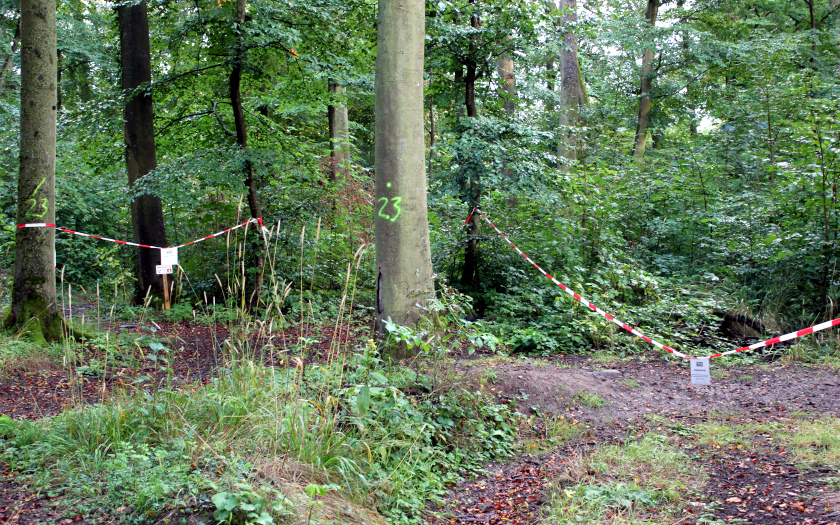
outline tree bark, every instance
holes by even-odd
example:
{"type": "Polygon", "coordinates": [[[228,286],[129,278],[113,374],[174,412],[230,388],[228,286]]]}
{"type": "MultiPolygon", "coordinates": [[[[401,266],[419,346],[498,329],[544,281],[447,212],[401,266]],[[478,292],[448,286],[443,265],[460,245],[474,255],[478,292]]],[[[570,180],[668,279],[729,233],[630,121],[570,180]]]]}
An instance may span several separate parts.
{"type": "MultiPolygon", "coordinates": [[[[20,168],[18,180],[18,200],[17,223],[55,223],[55,212],[56,95],[57,85],[56,5],[54,0],[21,0],[21,83],[20,168]]],[[[44,344],[61,339],[63,323],[57,308],[55,274],[55,229],[50,227],[17,228],[15,240],[14,282],[11,307],[3,325],[18,329],[35,343],[44,344]]]]}
{"type": "Polygon", "coordinates": [[[425,8],[423,0],[379,0],[375,95],[375,172],[376,306],[376,334],[380,339],[386,335],[385,323],[388,318],[399,325],[414,325],[420,319],[421,305],[434,296],[433,271],[431,261],[426,192],[423,90],[424,41],[425,35],[425,8]]]}
{"type": "Polygon", "coordinates": [[[558,142],[558,169],[566,172],[571,171],[573,164],[577,159],[578,145],[576,129],[580,107],[585,104],[577,52],[578,47],[577,36],[570,27],[577,21],[576,6],[576,0],[561,0],[560,5],[562,16],[559,22],[561,27],[564,31],[563,42],[560,46],[559,55],[559,65],[561,76],[561,102],[559,112],[559,126],[561,138],[558,142]]]}
{"type": "MultiPolygon", "coordinates": [[[[241,152],[245,153],[247,149],[247,130],[241,98],[241,81],[245,51],[243,26],[245,21],[246,5],[245,0],[237,0],[237,13],[235,25],[236,43],[234,59],[229,82],[229,94],[233,110],[236,140],[241,152]]],[[[243,286],[242,304],[252,308],[259,304],[260,292],[262,288],[265,257],[261,242],[252,242],[247,252],[253,254],[253,262],[252,266],[254,273],[250,295],[246,297],[246,287],[243,286]]],[[[260,219],[262,215],[256,184],[256,179],[251,161],[246,156],[244,164],[245,178],[245,184],[248,189],[248,204],[251,217],[260,219]]],[[[258,225],[248,224],[249,229],[253,227],[257,237],[261,235],[258,225]]]]}
{"type": "Polygon", "coordinates": [[[497,60],[497,67],[501,85],[501,92],[500,94],[503,98],[503,109],[507,116],[512,119],[514,115],[516,103],[516,89],[514,71],[514,64],[508,53],[503,53],[497,60]]]}
{"type": "MultiPolygon", "coordinates": [[[[465,286],[470,286],[478,279],[478,256],[477,237],[480,223],[478,214],[474,214],[471,220],[467,225],[467,242],[464,257],[464,264],[461,281],[465,286]]],[[[469,46],[469,59],[466,65],[466,73],[464,77],[465,93],[465,101],[466,117],[471,118],[477,118],[478,114],[475,98],[475,84],[477,77],[477,70],[476,57],[479,51],[474,38],[469,46]]],[[[480,179],[476,174],[464,180],[462,192],[467,199],[468,211],[480,205],[480,179]]],[[[480,21],[477,15],[473,14],[470,19],[470,26],[477,29],[480,25],[480,21]]],[[[475,0],[470,0],[471,4],[475,4],[475,0]]]]}
{"type": "Polygon", "coordinates": [[[345,103],[337,100],[344,92],[345,88],[339,84],[330,82],[328,88],[331,100],[328,109],[328,119],[331,154],[330,173],[331,180],[335,181],[346,178],[350,171],[350,143],[348,109],[345,103]]]}
{"type": "MultiPolygon", "coordinates": [[[[126,98],[123,115],[124,125],[125,157],[129,186],[133,187],[138,180],[157,167],[156,148],[154,133],[154,115],[153,100],[149,89],[137,90],[142,86],[151,84],[151,58],[147,5],[142,3],[121,6],[117,9],[120,33],[122,89],[126,98]]],[[[155,246],[167,246],[166,232],[161,199],[157,196],[145,194],[136,197],[131,204],[133,242],[155,246]]],[[[164,295],[162,276],[157,275],[156,268],[161,258],[160,249],[138,248],[135,254],[135,270],[137,281],[134,301],[141,305],[148,294],[160,301],[164,295]]]]}
{"type": "MultiPolygon", "coordinates": [[[[835,20],[835,36],[840,42],[840,20],[835,20]]],[[[840,11],[840,0],[831,0],[830,4],[835,11],[840,11]]],[[[838,60],[835,66],[836,73],[840,78],[840,60],[838,60]]]]}
{"type": "Polygon", "coordinates": [[[436,140],[436,125],[434,109],[434,105],[430,105],[429,110],[429,121],[430,125],[429,136],[429,154],[428,179],[433,181],[434,173],[434,163],[436,140]]]}
{"type": "MultiPolygon", "coordinates": [[[[633,157],[639,161],[643,158],[645,147],[650,116],[651,103],[650,94],[652,87],[652,78],[654,58],[654,52],[653,48],[649,47],[644,49],[642,66],[637,128],[635,137],[633,157]]],[[[657,18],[658,9],[661,4],[658,0],[648,0],[645,17],[650,28],[653,29],[657,18]]]]}

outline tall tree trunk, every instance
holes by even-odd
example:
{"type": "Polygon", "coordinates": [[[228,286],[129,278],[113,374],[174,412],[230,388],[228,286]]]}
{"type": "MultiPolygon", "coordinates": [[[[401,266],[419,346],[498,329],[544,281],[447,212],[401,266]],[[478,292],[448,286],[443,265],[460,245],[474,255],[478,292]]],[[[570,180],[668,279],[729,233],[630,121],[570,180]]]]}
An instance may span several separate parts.
{"type": "MultiPolygon", "coordinates": [[[[835,37],[840,42],[840,20],[835,20],[835,37]]],[[[834,10],[840,12],[840,0],[831,0],[830,4],[834,10]]],[[[835,65],[835,70],[838,77],[840,77],[840,58],[835,65]]]]}
{"type": "MultiPolygon", "coordinates": [[[[122,88],[126,98],[123,115],[124,125],[125,157],[129,186],[133,186],[141,178],[157,167],[156,148],[154,133],[154,113],[152,96],[148,89],[138,90],[141,86],[151,84],[151,67],[150,44],[147,7],[144,2],[131,5],[122,5],[117,9],[120,33],[122,88]]],[[[161,199],[155,195],[144,194],[135,198],[131,205],[132,227],[133,238],[136,243],[157,246],[167,246],[165,227],[161,199]]],[[[137,280],[135,301],[141,304],[148,293],[160,301],[163,297],[163,282],[155,267],[160,264],[160,249],[138,248],[135,257],[135,269],[137,280]]]]}
{"type": "Polygon", "coordinates": [[[429,152],[428,179],[433,181],[434,173],[434,163],[436,140],[436,125],[434,109],[434,105],[430,105],[429,110],[429,120],[430,124],[429,137],[429,152]]]}
{"type": "Polygon", "coordinates": [[[413,325],[419,320],[421,311],[418,307],[434,296],[433,271],[431,261],[426,192],[423,90],[424,41],[425,35],[425,6],[423,0],[379,0],[375,95],[375,167],[376,317],[375,332],[379,338],[386,336],[385,323],[389,318],[399,325],[413,325]]]}
{"type": "MultiPolygon", "coordinates": [[[[650,114],[651,105],[650,92],[652,88],[652,78],[654,58],[654,50],[652,47],[644,48],[641,76],[638,118],[634,147],[633,157],[639,161],[643,158],[647,136],[650,114]]],[[[658,0],[648,0],[645,17],[650,28],[653,29],[657,18],[658,9],[661,4],[658,0]]]]}
{"type": "Polygon", "coordinates": [[[577,53],[577,35],[569,28],[577,22],[576,5],[576,0],[561,0],[560,7],[562,14],[560,25],[564,32],[563,36],[564,42],[560,45],[559,56],[559,62],[561,77],[561,104],[559,112],[559,127],[562,139],[558,141],[558,169],[568,172],[577,158],[578,147],[577,134],[576,130],[580,106],[584,104],[584,97],[577,53]]]}
{"type": "MultiPolygon", "coordinates": [[[[480,223],[478,214],[474,214],[467,226],[467,244],[465,248],[465,257],[461,281],[465,286],[470,286],[478,279],[478,243],[477,238],[480,223]]],[[[475,98],[475,84],[477,77],[477,70],[476,57],[479,50],[474,38],[469,47],[469,59],[466,65],[466,75],[464,76],[466,117],[471,118],[477,118],[478,114],[475,98]]],[[[480,178],[474,174],[465,178],[463,192],[467,199],[469,210],[480,205],[480,178]]],[[[480,21],[477,15],[473,14],[470,19],[470,26],[477,29],[480,25],[480,21]]],[[[476,0],[470,0],[470,4],[474,4],[476,0]]]]}
{"type": "MultiPolygon", "coordinates": [[[[514,64],[508,53],[503,53],[497,60],[497,70],[500,81],[500,96],[503,97],[503,109],[510,123],[514,122],[515,117],[516,101],[516,91],[514,69],[514,64]]],[[[503,159],[502,174],[511,184],[515,183],[514,176],[514,170],[510,167],[508,159],[503,159]]],[[[511,196],[507,198],[508,205],[515,206],[518,202],[515,197],[511,196]]]]}
{"type": "Polygon", "coordinates": [[[512,119],[515,111],[516,102],[516,89],[514,71],[514,64],[508,53],[503,53],[497,60],[497,68],[501,86],[501,95],[503,97],[503,108],[509,119],[512,119]]]}
{"type": "MultiPolygon", "coordinates": [[[[19,170],[17,224],[40,223],[55,224],[56,88],[57,77],[56,14],[56,0],[21,0],[21,81],[20,166],[19,170]]],[[[55,229],[50,227],[17,228],[15,243],[15,265],[11,307],[3,325],[17,328],[34,342],[42,344],[61,339],[63,323],[56,304],[55,261],[55,229]]]]}
{"type": "MultiPolygon", "coordinates": [[[[241,81],[245,51],[243,26],[245,21],[246,5],[245,0],[237,0],[237,13],[235,26],[236,44],[234,60],[229,81],[229,94],[233,110],[236,138],[240,151],[246,155],[244,164],[245,178],[245,184],[248,189],[248,204],[251,217],[256,218],[262,218],[262,214],[256,186],[256,179],[251,161],[247,156],[247,131],[244,113],[241,98],[241,81]]],[[[262,287],[265,258],[262,242],[252,241],[246,252],[253,255],[252,271],[254,275],[250,289],[250,295],[246,296],[248,288],[243,282],[243,292],[242,303],[250,308],[258,306],[262,287]]],[[[261,233],[257,225],[249,224],[248,228],[254,228],[255,234],[259,237],[261,233]]]]}
{"type": "Polygon", "coordinates": [[[330,82],[327,87],[330,94],[330,104],[328,108],[328,119],[331,154],[330,171],[331,180],[345,179],[349,173],[351,160],[350,154],[349,122],[347,104],[340,100],[345,88],[339,84],[330,82]]]}

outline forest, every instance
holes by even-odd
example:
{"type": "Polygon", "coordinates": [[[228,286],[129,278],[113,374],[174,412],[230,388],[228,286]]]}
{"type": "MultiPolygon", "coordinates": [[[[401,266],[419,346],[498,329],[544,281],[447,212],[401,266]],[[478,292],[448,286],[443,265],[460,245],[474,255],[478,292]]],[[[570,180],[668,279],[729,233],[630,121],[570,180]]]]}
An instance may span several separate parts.
{"type": "Polygon", "coordinates": [[[27,523],[636,523],[835,523],[840,517],[840,328],[840,202],[840,0],[401,0],[141,0],[120,2],[0,0],[0,461],[0,520],[27,523]],[[784,490],[765,480],[780,465],[799,476],[784,490]],[[690,362],[711,363],[710,382],[694,384],[690,362]],[[738,482],[725,468],[754,463],[738,482]]]}

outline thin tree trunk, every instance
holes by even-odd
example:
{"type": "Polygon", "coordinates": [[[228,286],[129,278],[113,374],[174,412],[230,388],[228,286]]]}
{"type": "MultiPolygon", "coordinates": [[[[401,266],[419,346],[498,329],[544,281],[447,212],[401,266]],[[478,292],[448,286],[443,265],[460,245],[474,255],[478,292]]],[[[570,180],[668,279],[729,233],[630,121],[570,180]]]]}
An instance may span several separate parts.
{"type": "MultiPolygon", "coordinates": [[[[146,88],[138,92],[138,88],[151,83],[151,56],[147,7],[143,2],[131,5],[122,5],[117,9],[119,22],[122,78],[122,89],[126,98],[123,115],[124,125],[125,157],[129,186],[133,187],[137,181],[157,167],[156,148],[154,133],[154,112],[152,95],[146,88]]],[[[144,194],[135,198],[131,204],[132,234],[135,243],[157,246],[167,246],[166,232],[161,199],[155,195],[144,194]]],[[[138,248],[135,257],[135,271],[137,279],[137,288],[135,292],[135,302],[141,304],[148,293],[159,301],[164,297],[162,277],[156,273],[156,266],[160,264],[160,250],[144,248],[138,248]]]]}
{"type": "Polygon", "coordinates": [[[423,77],[425,24],[425,6],[423,0],[379,0],[375,95],[375,168],[376,306],[375,334],[380,338],[386,336],[385,323],[389,319],[400,325],[415,325],[421,316],[421,306],[434,295],[426,196],[423,77]]]}
{"type": "Polygon", "coordinates": [[[430,140],[429,153],[428,180],[432,180],[434,176],[434,163],[436,140],[436,127],[434,110],[434,106],[430,104],[429,111],[430,130],[429,133],[430,140]]]}
{"type": "MultiPolygon", "coordinates": [[[[833,10],[840,12],[840,0],[831,0],[830,4],[833,10]]],[[[840,41],[840,21],[835,21],[835,36],[837,39],[837,41],[840,41]]],[[[839,58],[835,66],[835,70],[838,77],[840,77],[840,60],[839,58]]]]}
{"type": "Polygon", "coordinates": [[[514,64],[508,53],[503,53],[497,60],[498,73],[501,84],[501,95],[504,101],[503,108],[509,119],[513,119],[516,103],[516,89],[514,71],[514,64]]]}
{"type": "MultiPolygon", "coordinates": [[[[516,90],[514,70],[514,64],[508,53],[503,53],[497,60],[497,70],[500,81],[501,92],[500,95],[503,99],[503,109],[509,122],[513,122],[515,118],[516,100],[516,90]]],[[[509,161],[506,157],[503,161],[502,174],[511,184],[515,183],[513,168],[509,166],[509,161]]],[[[507,198],[508,205],[515,206],[518,202],[515,197],[511,196],[507,198]]]]}
{"type": "MultiPolygon", "coordinates": [[[[55,218],[56,91],[57,76],[56,13],[55,0],[21,0],[21,80],[20,167],[18,181],[18,199],[17,224],[40,223],[54,224],[55,218]]],[[[55,274],[55,229],[50,227],[17,228],[15,240],[15,265],[11,308],[4,322],[4,326],[17,328],[34,342],[42,344],[61,339],[63,323],[57,308],[55,274]]]]}
{"type": "MultiPolygon", "coordinates": [[[[478,279],[478,258],[477,237],[479,229],[479,214],[474,214],[467,226],[467,244],[465,248],[465,258],[461,281],[466,287],[471,285],[478,279]]],[[[466,65],[466,75],[464,76],[466,117],[471,118],[478,118],[477,107],[475,99],[475,84],[477,77],[477,66],[475,58],[478,52],[477,45],[474,38],[469,47],[469,59],[466,65]]],[[[464,179],[464,186],[462,190],[467,199],[469,210],[480,205],[480,179],[476,174],[464,179]]],[[[477,28],[481,25],[478,16],[473,15],[470,20],[471,27],[477,28]]],[[[471,5],[476,0],[470,0],[471,5]]]]}
{"type": "MultiPolygon", "coordinates": [[[[649,122],[651,105],[650,92],[652,88],[652,79],[654,56],[654,52],[653,48],[649,47],[644,49],[642,66],[637,128],[634,145],[634,150],[633,157],[639,161],[643,158],[649,122]]],[[[658,0],[648,0],[645,17],[650,28],[654,29],[660,3],[658,0]]]]}
{"type": "Polygon", "coordinates": [[[350,146],[348,110],[345,103],[337,100],[344,92],[345,88],[339,84],[330,82],[328,88],[331,100],[328,109],[328,118],[331,153],[330,172],[331,180],[345,179],[350,171],[350,146]]]}
{"type": "Polygon", "coordinates": [[[57,110],[59,114],[63,113],[62,98],[61,84],[62,74],[62,67],[63,57],[60,49],[57,49],[56,55],[57,57],[57,75],[56,90],[57,110]]]}
{"type": "MultiPolygon", "coordinates": [[[[244,28],[246,5],[245,0],[237,0],[237,14],[235,26],[236,40],[236,46],[234,60],[229,81],[229,94],[233,110],[236,138],[241,153],[246,155],[244,164],[245,178],[245,184],[248,189],[248,204],[251,217],[256,218],[262,218],[262,214],[256,186],[256,179],[251,161],[247,156],[247,131],[244,112],[241,99],[241,81],[245,49],[244,44],[244,28]]],[[[261,242],[252,242],[247,251],[253,253],[253,269],[255,273],[251,290],[251,295],[246,297],[246,288],[243,282],[243,292],[242,303],[250,308],[258,306],[262,287],[265,257],[261,242]]],[[[249,228],[253,227],[256,235],[261,236],[260,228],[250,223],[249,228]]]]}
{"type": "Polygon", "coordinates": [[[560,45],[561,103],[559,118],[559,127],[562,139],[558,142],[558,169],[569,172],[577,158],[578,149],[576,128],[580,108],[584,98],[581,87],[580,71],[577,54],[577,35],[571,31],[564,30],[577,21],[576,6],[576,0],[561,0],[560,7],[563,15],[560,24],[564,31],[564,42],[560,45]]]}

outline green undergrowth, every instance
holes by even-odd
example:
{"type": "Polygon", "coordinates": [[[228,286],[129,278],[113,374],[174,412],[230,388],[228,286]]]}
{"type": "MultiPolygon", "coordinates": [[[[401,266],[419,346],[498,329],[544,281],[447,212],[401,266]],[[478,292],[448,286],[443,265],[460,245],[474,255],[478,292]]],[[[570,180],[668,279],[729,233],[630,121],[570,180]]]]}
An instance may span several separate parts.
{"type": "Polygon", "coordinates": [[[178,390],[130,390],[100,404],[76,407],[57,416],[34,422],[0,418],[2,460],[35,490],[57,497],[67,515],[82,514],[105,522],[144,523],[168,513],[214,512],[217,521],[283,523],[302,515],[312,523],[378,523],[377,511],[391,523],[417,523],[427,500],[437,498],[464,472],[479,468],[484,462],[511,454],[517,426],[509,407],[496,405],[483,396],[458,387],[433,385],[429,375],[405,368],[385,366],[375,355],[373,343],[346,358],[334,354],[331,362],[281,369],[264,367],[247,360],[232,360],[208,385],[192,385],[178,390]]]}

